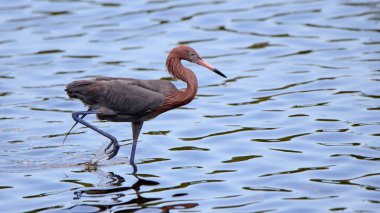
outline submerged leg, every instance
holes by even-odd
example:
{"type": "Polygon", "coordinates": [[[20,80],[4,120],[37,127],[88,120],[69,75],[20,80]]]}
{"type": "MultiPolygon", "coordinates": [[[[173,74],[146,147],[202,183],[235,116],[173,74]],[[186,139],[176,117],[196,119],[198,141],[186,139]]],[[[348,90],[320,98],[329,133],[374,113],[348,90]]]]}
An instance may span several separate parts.
{"type": "Polygon", "coordinates": [[[132,165],[136,165],[134,163],[134,159],[136,150],[138,137],[140,132],[143,125],[143,122],[132,122],[132,129],[133,139],[133,143],[130,158],[130,162],[132,165]]]}
{"type": "Polygon", "coordinates": [[[72,113],[72,116],[75,121],[80,123],[88,127],[111,140],[111,141],[107,147],[105,149],[106,154],[108,155],[108,160],[114,157],[117,153],[120,147],[118,143],[116,138],[109,134],[103,131],[89,123],[84,120],[83,121],[83,117],[89,114],[96,114],[96,111],[78,111],[80,112],[76,112],[72,113]],[[112,150],[111,148],[112,146],[112,150]]]}

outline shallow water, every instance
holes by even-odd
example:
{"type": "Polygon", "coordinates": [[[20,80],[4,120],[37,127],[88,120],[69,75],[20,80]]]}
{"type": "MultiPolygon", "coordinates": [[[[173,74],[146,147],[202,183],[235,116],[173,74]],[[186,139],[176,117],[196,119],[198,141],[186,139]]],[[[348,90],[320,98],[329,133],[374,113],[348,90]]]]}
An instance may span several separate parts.
{"type": "MultiPolygon", "coordinates": [[[[0,212],[50,211],[65,210],[71,212],[117,211],[168,212],[376,212],[380,202],[379,130],[380,124],[380,59],[380,3],[376,1],[321,0],[231,1],[224,0],[208,1],[69,1],[20,0],[2,2],[0,9],[0,212]],[[88,116],[88,120],[118,138],[122,147],[117,157],[109,161],[100,162],[97,168],[89,171],[82,163],[94,158],[100,146],[108,140],[90,130],[78,125],[63,146],[64,135],[73,123],[70,112],[86,109],[79,101],[69,99],[63,90],[66,84],[74,80],[103,75],[150,79],[169,79],[164,64],[168,50],[180,44],[191,45],[206,59],[225,73],[229,79],[224,79],[193,64],[183,63],[196,72],[200,86],[196,99],[188,105],[162,115],[144,125],[138,146],[136,159],[138,171],[134,177],[128,161],[131,144],[130,124],[102,122],[88,116]]],[[[185,87],[182,82],[174,82],[179,87],[185,87]]]]}

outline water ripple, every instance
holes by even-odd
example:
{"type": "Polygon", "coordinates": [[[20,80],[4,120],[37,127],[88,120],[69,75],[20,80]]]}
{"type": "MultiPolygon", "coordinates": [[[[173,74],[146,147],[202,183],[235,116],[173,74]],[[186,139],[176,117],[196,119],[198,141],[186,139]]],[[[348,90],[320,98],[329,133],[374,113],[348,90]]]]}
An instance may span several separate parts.
{"type": "Polygon", "coordinates": [[[6,195],[0,202],[0,212],[30,212],[53,211],[90,212],[100,211],[123,212],[276,212],[377,212],[380,192],[378,165],[379,159],[379,75],[379,5],[378,1],[277,0],[269,2],[240,0],[232,1],[219,0],[207,1],[193,0],[184,2],[163,0],[129,1],[53,1],[22,0],[18,1],[3,1],[0,7],[0,152],[1,191],[6,195]],[[165,70],[166,55],[175,45],[191,45],[208,61],[229,76],[225,80],[191,63],[183,63],[197,74],[199,84],[197,96],[189,105],[173,110],[145,123],[137,148],[136,165],[139,170],[135,174],[128,162],[131,146],[130,124],[99,121],[93,116],[85,117],[88,121],[115,136],[120,142],[121,148],[116,158],[92,166],[84,163],[95,157],[100,147],[109,141],[79,124],[63,145],[66,132],[73,124],[71,112],[85,109],[82,104],[67,97],[64,91],[65,85],[73,80],[106,76],[169,80],[182,89],[186,84],[174,81],[165,70]]]}

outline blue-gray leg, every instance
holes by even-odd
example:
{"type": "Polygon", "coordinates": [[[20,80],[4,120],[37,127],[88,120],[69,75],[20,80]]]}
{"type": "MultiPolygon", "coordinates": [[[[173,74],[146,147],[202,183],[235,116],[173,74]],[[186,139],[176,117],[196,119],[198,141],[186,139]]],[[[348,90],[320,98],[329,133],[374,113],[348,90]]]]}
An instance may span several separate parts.
{"type": "Polygon", "coordinates": [[[80,123],[95,131],[111,140],[111,141],[107,147],[105,149],[105,153],[107,153],[108,157],[107,159],[109,160],[110,159],[117,155],[118,151],[120,147],[118,143],[116,138],[109,134],[103,131],[89,123],[82,119],[87,115],[90,114],[96,114],[96,111],[92,111],[90,110],[88,111],[81,111],[72,113],[72,116],[75,121],[80,123]]]}
{"type": "Polygon", "coordinates": [[[135,165],[134,162],[135,155],[137,144],[138,137],[140,133],[141,129],[143,125],[143,122],[132,122],[132,127],[133,143],[130,158],[130,163],[133,165],[135,165]]]}
{"type": "MultiPolygon", "coordinates": [[[[64,144],[68,136],[73,129],[73,128],[79,123],[76,121],[66,134],[64,138],[63,143],[64,144]]],[[[82,119],[88,114],[84,114],[80,117],[82,119]]],[[[92,109],[90,108],[86,111],[90,111],[92,109]]]]}

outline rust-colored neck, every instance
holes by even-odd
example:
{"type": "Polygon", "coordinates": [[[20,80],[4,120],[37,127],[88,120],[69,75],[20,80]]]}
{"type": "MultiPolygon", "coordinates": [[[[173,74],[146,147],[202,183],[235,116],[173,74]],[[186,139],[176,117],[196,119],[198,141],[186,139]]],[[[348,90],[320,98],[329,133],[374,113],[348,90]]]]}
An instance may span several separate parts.
{"type": "Polygon", "coordinates": [[[163,104],[152,114],[152,118],[162,113],[167,111],[184,105],[192,101],[196,95],[198,87],[197,79],[194,73],[189,69],[183,66],[180,61],[182,59],[176,55],[171,53],[168,57],[166,63],[167,68],[169,73],[176,78],[186,82],[187,86],[186,88],[181,90],[175,91],[167,95],[165,100],[163,104]]]}
{"type": "MultiPolygon", "coordinates": [[[[187,68],[182,65],[180,60],[181,60],[178,56],[171,54],[169,54],[166,63],[168,70],[168,72],[176,78],[186,82],[187,86],[187,88],[183,90],[180,90],[175,96],[176,99],[173,98],[172,102],[177,102],[180,106],[184,105],[192,101],[197,93],[198,85],[197,79],[195,75],[191,70],[187,68]]],[[[167,98],[171,98],[170,96],[167,98]]]]}

